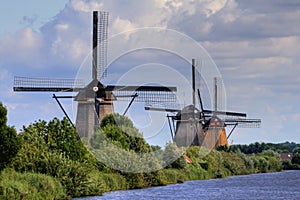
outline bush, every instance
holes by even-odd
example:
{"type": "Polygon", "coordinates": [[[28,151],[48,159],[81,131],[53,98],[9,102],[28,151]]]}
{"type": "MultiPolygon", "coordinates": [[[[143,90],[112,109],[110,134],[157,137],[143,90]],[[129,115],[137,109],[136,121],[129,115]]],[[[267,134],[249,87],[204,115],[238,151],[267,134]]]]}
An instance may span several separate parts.
{"type": "Polygon", "coordinates": [[[91,175],[90,181],[95,184],[97,184],[97,182],[100,187],[103,187],[103,192],[111,191],[116,190],[121,190],[128,189],[128,185],[126,181],[125,177],[118,173],[103,173],[98,171],[94,171],[91,175]]]}
{"type": "Polygon", "coordinates": [[[300,153],[299,155],[298,153],[294,155],[291,161],[292,161],[292,164],[296,164],[300,165],[300,153]]]}
{"type": "Polygon", "coordinates": [[[94,167],[89,164],[85,162],[81,162],[72,160],[68,158],[67,153],[61,152],[55,149],[51,149],[45,141],[43,137],[39,137],[38,132],[33,131],[31,135],[25,134],[21,136],[25,137],[22,147],[18,153],[12,161],[13,162],[9,165],[17,171],[22,172],[30,172],[46,174],[51,176],[57,178],[66,189],[67,194],[73,196],[77,196],[88,195],[93,192],[94,193],[99,193],[98,189],[94,189],[89,181],[90,177],[90,172],[94,167]]]}
{"type": "Polygon", "coordinates": [[[264,155],[276,158],[276,159],[280,159],[280,154],[277,152],[273,150],[270,149],[262,151],[261,155],[264,155]]]}
{"type": "Polygon", "coordinates": [[[151,147],[144,139],[141,133],[134,126],[131,120],[124,116],[117,114],[112,114],[106,116],[102,119],[100,129],[96,131],[95,135],[91,138],[90,142],[92,147],[98,149],[103,143],[111,143],[118,147],[123,149],[127,151],[131,150],[140,153],[147,153],[151,151],[151,147]]]}
{"type": "Polygon", "coordinates": [[[181,170],[179,170],[170,168],[168,169],[163,169],[162,172],[163,172],[162,181],[164,184],[177,183],[181,183],[185,181],[186,180],[187,180],[183,171],[181,170]]]}
{"type": "Polygon", "coordinates": [[[255,162],[255,166],[258,172],[263,173],[264,173],[268,172],[269,166],[269,164],[267,160],[262,156],[256,156],[255,162]]]}
{"type": "Polygon", "coordinates": [[[182,169],[186,167],[187,165],[187,163],[184,157],[183,156],[183,152],[175,145],[177,144],[172,143],[168,143],[163,153],[163,161],[165,162],[165,166],[168,168],[182,169]]]}
{"type": "Polygon", "coordinates": [[[41,173],[49,175],[58,179],[66,189],[68,195],[75,196],[87,195],[90,193],[87,190],[89,186],[89,174],[92,168],[85,163],[80,162],[71,160],[67,158],[64,154],[44,149],[42,150],[31,144],[32,145],[24,145],[18,154],[14,159],[11,165],[15,170],[22,172],[28,172],[41,173]]]}
{"type": "Polygon", "coordinates": [[[247,174],[249,173],[244,161],[238,154],[234,154],[226,152],[222,152],[224,167],[226,167],[230,171],[232,175],[240,175],[247,174]]]}
{"type": "Polygon", "coordinates": [[[267,160],[269,164],[268,171],[269,172],[277,172],[282,170],[282,162],[279,160],[280,159],[272,156],[265,156],[265,157],[267,160]]]}
{"type": "Polygon", "coordinates": [[[1,172],[0,179],[0,199],[50,199],[58,199],[67,198],[66,193],[64,188],[60,182],[52,177],[46,175],[40,174],[28,173],[18,173],[11,169],[6,169],[1,172]]]}
{"type": "Polygon", "coordinates": [[[192,166],[194,165],[189,165],[189,166],[185,171],[185,175],[186,179],[184,180],[202,180],[207,179],[209,178],[208,173],[208,172],[200,167],[200,168],[192,166]]]}

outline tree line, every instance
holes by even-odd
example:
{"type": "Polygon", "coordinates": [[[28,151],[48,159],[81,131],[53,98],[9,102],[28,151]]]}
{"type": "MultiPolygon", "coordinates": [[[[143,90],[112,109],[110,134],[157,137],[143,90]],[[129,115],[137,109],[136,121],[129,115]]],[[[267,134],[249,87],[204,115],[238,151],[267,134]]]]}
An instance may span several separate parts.
{"type": "Polygon", "coordinates": [[[239,150],[243,153],[248,154],[257,154],[267,150],[271,150],[275,151],[279,153],[300,153],[300,144],[297,144],[293,142],[287,142],[275,144],[273,143],[255,142],[248,145],[247,144],[241,145],[240,144],[236,145],[231,145],[231,150],[235,152],[238,150],[239,150]]]}

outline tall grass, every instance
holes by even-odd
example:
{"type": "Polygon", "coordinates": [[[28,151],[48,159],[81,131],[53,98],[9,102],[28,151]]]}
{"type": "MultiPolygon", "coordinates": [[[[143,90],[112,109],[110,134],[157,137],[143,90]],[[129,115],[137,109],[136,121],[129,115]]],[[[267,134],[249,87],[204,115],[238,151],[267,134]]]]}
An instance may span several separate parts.
{"type": "Polygon", "coordinates": [[[53,177],[42,174],[30,173],[29,172],[23,173],[18,173],[11,169],[6,169],[1,172],[0,177],[0,199],[21,199],[32,200],[41,199],[45,200],[60,199],[67,198],[65,189],[59,181],[53,177]]]}

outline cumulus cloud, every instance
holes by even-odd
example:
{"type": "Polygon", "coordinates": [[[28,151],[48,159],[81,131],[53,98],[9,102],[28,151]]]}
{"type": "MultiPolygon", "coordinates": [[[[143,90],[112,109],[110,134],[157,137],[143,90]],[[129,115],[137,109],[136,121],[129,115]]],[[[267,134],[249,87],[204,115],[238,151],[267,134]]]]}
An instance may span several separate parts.
{"type": "Polygon", "coordinates": [[[35,60],[39,58],[41,48],[43,47],[43,39],[41,35],[40,34],[29,27],[27,27],[11,35],[5,35],[1,38],[0,39],[0,57],[2,61],[3,65],[9,65],[13,63],[19,65],[23,63],[30,63],[35,64],[35,60]]]}

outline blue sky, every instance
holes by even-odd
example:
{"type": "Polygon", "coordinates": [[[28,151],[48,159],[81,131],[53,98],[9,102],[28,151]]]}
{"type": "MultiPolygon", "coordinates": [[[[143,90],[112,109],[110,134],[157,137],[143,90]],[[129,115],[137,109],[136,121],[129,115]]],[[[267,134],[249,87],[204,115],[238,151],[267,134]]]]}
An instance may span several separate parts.
{"type": "MultiPolygon", "coordinates": [[[[10,125],[14,125],[18,130],[38,119],[50,120],[54,117],[62,118],[63,114],[51,97],[52,93],[13,93],[12,88],[14,76],[53,77],[74,78],[81,67],[89,64],[84,61],[90,52],[91,46],[91,10],[102,10],[110,12],[109,25],[109,33],[111,37],[119,33],[145,27],[157,27],[174,30],[191,38],[203,47],[210,55],[221,73],[225,86],[226,94],[227,110],[246,112],[249,118],[262,118],[262,125],[261,129],[237,129],[231,137],[229,142],[235,143],[268,142],[282,142],[287,141],[300,142],[300,131],[299,127],[300,117],[300,76],[300,29],[299,25],[300,9],[300,2],[289,0],[254,0],[250,1],[236,0],[217,0],[213,1],[203,0],[196,1],[188,0],[179,1],[173,0],[147,0],[143,1],[133,0],[129,1],[121,0],[102,1],[92,0],[64,0],[40,1],[36,0],[24,1],[13,0],[1,2],[0,13],[0,101],[8,108],[8,120],[10,125]]],[[[159,54],[159,57],[151,52],[143,51],[125,57],[119,65],[110,69],[107,82],[119,79],[123,72],[130,70],[130,66],[144,65],[148,63],[158,62],[164,65],[173,65],[180,69],[180,64],[188,64],[179,59],[170,61],[170,55],[159,54]]],[[[172,48],[186,51],[188,55],[198,56],[197,52],[190,52],[183,40],[173,40],[172,48]]],[[[139,127],[147,126],[140,121],[149,120],[149,116],[140,114],[134,119],[139,127]]],[[[125,41],[132,36],[131,32],[127,32],[118,45],[129,46],[125,41]]],[[[65,100],[64,104],[69,113],[73,112],[73,103],[65,100]]],[[[149,37],[150,42],[156,43],[160,38],[149,37]]],[[[131,116],[141,104],[131,110],[131,116]]],[[[158,137],[150,142],[160,142],[158,137]]],[[[166,141],[168,136],[162,136],[166,141]]],[[[111,44],[110,49],[114,50],[111,44]]]]}

